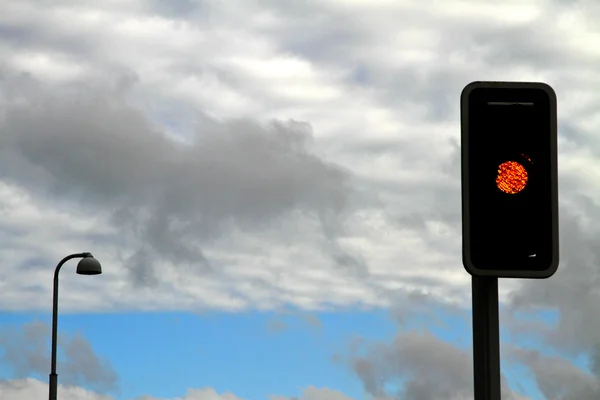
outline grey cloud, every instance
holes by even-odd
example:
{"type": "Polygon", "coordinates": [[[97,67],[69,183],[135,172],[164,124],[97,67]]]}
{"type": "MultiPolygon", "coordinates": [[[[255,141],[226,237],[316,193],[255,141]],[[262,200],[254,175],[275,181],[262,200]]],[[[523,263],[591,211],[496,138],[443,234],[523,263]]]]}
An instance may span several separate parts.
{"type": "Polygon", "coordinates": [[[542,332],[547,343],[572,355],[600,344],[600,334],[595,328],[600,322],[600,316],[597,305],[600,299],[598,290],[600,265],[600,255],[595,239],[600,233],[593,222],[595,216],[600,216],[600,209],[587,200],[582,199],[578,202],[580,214],[573,211],[562,210],[561,223],[561,264],[558,271],[552,278],[542,281],[524,281],[511,295],[511,309],[524,311],[542,309],[557,310],[560,316],[556,326],[549,332],[542,332]]]}
{"type": "Polygon", "coordinates": [[[34,51],[45,48],[51,48],[61,54],[77,54],[80,61],[91,62],[99,60],[95,56],[95,52],[101,45],[101,41],[89,32],[81,31],[76,36],[67,29],[62,29],[56,25],[57,17],[53,8],[46,8],[44,17],[35,14],[35,10],[42,7],[36,0],[20,2],[16,10],[14,4],[7,4],[6,12],[14,12],[15,18],[0,20],[0,38],[2,38],[3,47],[7,46],[9,50],[34,51]],[[24,15],[17,16],[25,10],[24,15]]]}
{"type": "Polygon", "coordinates": [[[322,322],[317,316],[311,313],[293,309],[285,309],[275,314],[271,319],[267,320],[267,330],[274,333],[281,332],[291,329],[292,327],[296,327],[295,322],[300,322],[302,328],[317,329],[322,327],[322,322]]]}
{"type": "Polygon", "coordinates": [[[81,385],[85,383],[91,383],[93,387],[111,390],[116,389],[118,384],[118,377],[111,364],[106,360],[100,359],[94,352],[89,342],[80,335],[76,335],[62,345],[65,356],[65,360],[61,368],[67,378],[66,382],[81,385]]]}
{"type": "MultiPolygon", "coordinates": [[[[101,209],[111,213],[116,226],[140,237],[145,244],[133,258],[143,258],[145,267],[130,266],[137,282],[154,280],[149,258],[160,257],[194,265],[207,265],[200,245],[222,234],[232,225],[248,230],[259,229],[294,211],[304,212],[319,219],[327,232],[335,232],[338,218],[347,207],[352,190],[348,171],[319,158],[310,151],[313,140],[310,124],[295,121],[273,122],[265,126],[249,120],[215,121],[198,126],[191,146],[180,145],[168,138],[148,121],[140,111],[130,106],[122,96],[112,92],[76,89],[69,92],[55,91],[51,94],[23,77],[29,91],[17,92],[22,101],[5,100],[3,124],[0,133],[3,178],[43,194],[52,194],[55,201],[74,202],[91,210],[101,209]]],[[[14,82],[4,82],[14,92],[14,82]]]]}
{"type": "Polygon", "coordinates": [[[361,255],[356,253],[354,254],[344,249],[343,247],[336,243],[335,238],[332,238],[326,245],[324,251],[329,252],[330,255],[335,265],[336,265],[341,269],[349,272],[349,275],[358,277],[367,278],[369,273],[368,270],[368,265],[365,259],[361,255]]]}
{"type": "Polygon", "coordinates": [[[267,322],[267,330],[272,333],[279,333],[284,331],[289,328],[288,327],[288,326],[285,321],[284,321],[280,319],[272,319],[267,322]]]}
{"type": "Polygon", "coordinates": [[[600,382],[598,378],[584,371],[569,361],[559,357],[554,357],[543,355],[539,351],[522,349],[512,349],[512,356],[530,369],[539,389],[546,399],[575,400],[590,400],[598,398],[600,394],[600,382]]]}
{"type": "MultiPolygon", "coordinates": [[[[429,327],[444,327],[444,323],[440,316],[448,317],[458,319],[467,326],[471,327],[471,314],[470,309],[462,307],[458,305],[448,303],[443,301],[436,296],[419,290],[413,290],[402,293],[398,293],[394,298],[393,305],[390,310],[390,317],[404,329],[406,321],[412,321],[417,318],[424,319],[427,323],[429,327]]],[[[470,343],[463,343],[467,345],[470,343]]]]}
{"type": "Polygon", "coordinates": [[[303,314],[303,318],[304,320],[309,326],[318,328],[322,327],[322,323],[321,321],[316,315],[312,314],[303,314]]]}
{"type": "MultiPolygon", "coordinates": [[[[171,400],[242,400],[231,392],[227,392],[220,394],[212,388],[207,387],[200,389],[189,389],[183,397],[171,400]]],[[[162,398],[160,399],[149,395],[145,395],[136,398],[135,400],[167,400],[169,399],[162,398]]]]}
{"type": "MultiPolygon", "coordinates": [[[[151,142],[144,142],[139,151],[132,155],[130,150],[127,156],[119,155],[119,159],[97,168],[78,168],[75,173],[64,167],[66,161],[48,161],[51,154],[46,156],[39,149],[45,142],[29,140],[23,145],[18,143],[23,141],[22,136],[17,142],[22,150],[26,148],[28,153],[25,160],[19,155],[6,163],[19,170],[18,183],[30,182],[29,189],[36,192],[40,198],[46,198],[46,181],[52,182],[56,200],[69,198],[73,200],[71,204],[80,203],[94,207],[94,212],[118,209],[112,214],[116,225],[121,231],[123,249],[119,259],[132,271],[136,283],[152,284],[158,282],[157,275],[152,266],[162,261],[172,262],[180,267],[199,268],[213,272],[216,267],[206,255],[207,247],[206,243],[224,233],[231,226],[243,226],[249,234],[253,234],[263,222],[257,223],[257,220],[268,220],[274,227],[278,223],[277,218],[288,213],[278,209],[279,203],[264,203],[269,215],[264,219],[260,209],[256,210],[248,206],[249,201],[242,205],[235,201],[241,197],[221,189],[228,186],[224,182],[222,187],[209,186],[203,195],[207,202],[196,208],[196,214],[190,217],[188,202],[200,203],[187,187],[196,183],[205,176],[195,171],[192,178],[179,171],[183,167],[197,167],[199,163],[189,162],[184,156],[197,150],[199,146],[195,144],[193,151],[175,146],[168,140],[164,143],[159,143],[162,132],[152,132],[151,142]],[[119,165],[119,161],[125,157],[133,162],[138,153],[145,152],[161,146],[167,160],[178,159],[172,162],[164,161],[161,156],[145,157],[138,161],[140,168],[123,171],[123,164],[119,165]],[[64,178],[65,174],[80,175],[77,179],[83,181],[81,176],[88,175],[91,169],[106,178],[99,182],[77,189],[64,178]],[[155,181],[169,181],[169,183],[156,186],[152,183],[141,183],[137,185],[130,182],[134,178],[145,177],[153,171],[156,163],[171,164],[166,168],[177,172],[172,174],[155,173],[155,181]],[[135,248],[126,240],[132,235],[140,239],[144,244],[136,243],[135,248]],[[172,212],[172,207],[183,204],[187,211],[176,213],[172,212]],[[207,204],[210,209],[198,216],[198,211],[207,204]],[[43,158],[32,166],[31,158],[43,158]],[[113,184],[113,190],[105,190],[101,187],[113,184]],[[238,209],[234,212],[222,212],[229,207],[238,209]],[[170,181],[180,181],[184,188],[170,181]],[[187,201],[180,200],[177,193],[181,194],[187,201]],[[100,191],[104,196],[95,199],[100,191]],[[63,178],[57,179],[56,174],[61,174],[63,178]],[[35,150],[42,155],[31,154],[35,150]],[[147,190],[139,195],[138,190],[147,190]],[[115,172],[120,179],[114,179],[115,172]],[[37,143],[38,148],[31,149],[37,143]],[[52,169],[51,174],[46,170],[52,169]],[[110,180],[107,176],[113,176],[110,180]]],[[[323,2],[281,3],[269,1],[246,2],[242,7],[228,8],[217,7],[216,3],[207,5],[211,12],[213,7],[217,16],[224,17],[222,29],[226,32],[238,32],[239,26],[233,22],[238,19],[243,29],[258,35],[266,34],[277,38],[276,47],[287,54],[288,49],[297,46],[296,54],[305,55],[308,62],[316,68],[317,75],[321,76],[322,62],[334,62],[334,88],[351,94],[350,98],[360,98],[364,95],[366,110],[397,110],[399,122],[405,113],[404,106],[409,105],[406,101],[418,100],[424,85],[432,89],[426,94],[435,100],[445,99],[444,94],[438,92],[436,88],[449,84],[453,85],[446,94],[455,102],[462,82],[454,75],[448,74],[440,62],[438,79],[423,79],[414,68],[388,68],[386,57],[391,56],[389,44],[380,34],[388,27],[376,25],[383,30],[379,33],[374,31],[370,11],[357,13],[346,5],[323,2]],[[380,90],[356,93],[343,86],[338,85],[337,72],[340,66],[353,69],[355,64],[363,66],[371,72],[369,76],[377,78],[371,82],[386,90],[380,90]],[[261,18],[246,18],[255,11],[268,10],[274,24],[261,25],[261,18]],[[301,52],[304,45],[304,51],[311,47],[317,52],[321,51],[322,58],[301,52]],[[384,94],[389,97],[381,101],[370,94],[384,94]],[[388,85],[395,76],[399,79],[392,87],[388,85]],[[330,58],[323,58],[325,54],[329,54],[330,58]],[[376,47],[375,51],[368,50],[372,47],[376,47]],[[281,30],[276,32],[270,29],[281,30]]],[[[387,148],[386,156],[396,159],[393,168],[411,171],[418,166],[414,179],[397,179],[379,180],[370,173],[362,178],[360,184],[365,183],[366,190],[361,195],[368,207],[381,207],[385,204],[392,220],[399,221],[398,225],[402,230],[413,229],[410,223],[405,223],[403,218],[414,220],[421,223],[422,229],[415,231],[415,237],[426,237],[440,255],[450,248],[453,257],[458,253],[454,250],[455,243],[442,243],[444,239],[428,232],[426,223],[452,224],[456,228],[458,208],[456,206],[457,183],[441,173],[445,166],[436,161],[445,150],[443,145],[432,149],[432,144],[439,143],[439,134],[430,135],[429,126],[425,126],[421,117],[405,130],[398,132],[396,138],[400,145],[395,145],[393,137],[390,142],[372,146],[362,159],[364,165],[372,164],[374,160],[370,157],[382,156],[381,150],[387,148]],[[400,137],[412,136],[416,140],[401,140],[400,137]],[[412,216],[418,214],[417,219],[412,216]]],[[[152,50],[148,54],[165,62],[169,66],[156,75],[145,70],[141,65],[146,65],[144,60],[130,59],[116,49],[111,52],[111,58],[122,57],[122,62],[135,70],[136,66],[148,82],[138,81],[144,95],[156,89],[161,90],[165,72],[171,83],[176,86],[176,82],[184,78],[179,72],[200,76],[206,72],[214,75],[217,81],[237,92],[242,91],[244,96],[248,96],[250,90],[257,103],[265,101],[270,111],[291,113],[287,107],[284,112],[280,107],[280,99],[269,98],[262,83],[255,85],[249,83],[243,67],[227,67],[231,50],[240,51],[236,48],[223,50],[217,58],[219,62],[212,60],[210,46],[195,49],[195,56],[190,56],[190,51],[185,51],[186,57],[180,58],[181,48],[162,42],[155,54],[152,50]]],[[[319,249],[328,255],[331,264],[336,265],[345,273],[354,274],[364,281],[369,267],[369,254],[359,251],[351,251],[340,244],[335,237],[341,229],[337,221],[341,209],[348,206],[350,200],[356,201],[356,197],[349,199],[349,190],[344,183],[351,174],[342,174],[323,179],[333,170],[343,172],[338,166],[322,166],[313,169],[303,181],[320,186],[312,191],[320,192],[329,206],[315,204],[322,202],[318,199],[311,200],[312,204],[303,208],[308,210],[303,216],[313,217],[316,213],[323,223],[327,238],[319,249]],[[343,206],[336,206],[335,202],[343,206]]],[[[127,89],[137,78],[133,73],[123,85],[125,89],[118,91],[118,96],[113,93],[102,93],[99,97],[104,97],[97,108],[91,108],[88,94],[81,94],[81,90],[71,88],[71,93],[79,99],[72,103],[79,107],[87,107],[88,111],[78,112],[74,122],[81,126],[81,120],[88,119],[90,114],[97,114],[110,122],[109,129],[115,130],[115,126],[123,115],[128,115],[131,109],[125,100],[127,89]],[[104,111],[112,106],[110,112],[104,111]]],[[[59,115],[70,115],[65,104],[66,95],[60,89],[51,96],[45,94],[32,83],[23,82],[12,84],[12,93],[19,97],[32,98],[46,97],[46,100],[35,102],[39,105],[45,101],[56,106],[47,108],[54,113],[58,110],[59,115]],[[31,93],[22,91],[22,87],[30,88],[31,93]]],[[[212,28],[204,25],[198,18],[197,10],[201,13],[205,3],[200,1],[192,5],[186,1],[181,3],[167,6],[176,10],[152,10],[173,19],[183,17],[183,11],[190,6],[196,8],[188,20],[200,31],[197,38],[190,32],[190,41],[205,42],[199,37],[212,37],[212,28]]],[[[108,43],[119,39],[117,30],[102,35],[104,42],[96,46],[87,46],[89,51],[94,51],[94,58],[85,53],[79,55],[78,50],[63,48],[60,41],[44,44],[49,48],[57,48],[83,60],[103,58],[93,69],[101,70],[107,65],[108,59],[101,54],[107,50],[108,43]]],[[[426,12],[402,9],[392,6],[400,20],[404,21],[401,25],[394,22],[394,26],[409,29],[419,21],[428,21],[435,17],[426,12]]],[[[146,140],[146,134],[138,134],[138,131],[153,130],[153,126],[138,115],[138,117],[131,117],[131,122],[125,131],[132,139],[126,143],[134,142],[133,147],[140,140],[146,140]]],[[[186,122],[171,120],[176,116],[186,114],[193,107],[194,100],[187,99],[188,103],[184,105],[185,112],[180,110],[167,116],[153,109],[149,114],[159,124],[176,126],[178,131],[186,122]]],[[[231,130],[232,123],[222,123],[202,117],[204,121],[193,137],[211,135],[211,133],[231,130]]],[[[336,137],[345,164],[354,166],[356,152],[360,152],[358,146],[349,151],[347,144],[355,139],[341,140],[336,137]]],[[[334,119],[340,109],[342,118],[349,112],[361,113],[363,108],[348,110],[347,105],[333,100],[333,110],[328,107],[323,110],[329,120],[334,119]]],[[[60,24],[52,24],[47,21],[53,18],[53,13],[44,13],[45,17],[38,16],[39,22],[34,24],[26,19],[21,22],[35,30],[52,26],[60,31],[60,24]]],[[[100,158],[99,163],[105,162],[108,157],[117,156],[106,143],[97,145],[95,139],[87,141],[85,145],[89,147],[94,146],[104,152],[104,156],[100,158]]],[[[370,137],[370,130],[378,130],[365,120],[364,126],[346,126],[340,129],[351,129],[353,138],[360,129],[362,133],[370,137]]],[[[118,49],[136,45],[138,38],[124,34],[123,43],[118,49]]],[[[271,191],[278,186],[272,183],[268,190],[256,189],[273,199],[281,195],[271,191]]],[[[221,146],[220,149],[236,154],[236,150],[246,146],[240,143],[229,146],[221,146]]],[[[166,99],[163,92],[159,102],[162,111],[170,107],[162,104],[173,101],[171,92],[166,99]]],[[[257,127],[261,131],[268,131],[264,136],[279,135],[273,127],[257,127]]],[[[93,29],[76,35],[83,41],[90,39],[93,29]]],[[[102,133],[111,143],[120,140],[119,135],[102,133]]],[[[380,16],[388,12],[383,5],[381,10],[377,7],[371,8],[380,16]]],[[[298,197],[289,187],[280,186],[282,192],[298,197]]],[[[79,136],[84,138],[93,134],[86,127],[79,136]]],[[[63,135],[62,139],[53,138],[53,142],[73,142],[63,135]]],[[[287,126],[289,130],[302,131],[306,127],[287,126]]],[[[315,108],[294,103],[294,108],[309,109],[315,108]]],[[[203,143],[203,147],[213,151],[214,141],[209,144],[203,143]]],[[[143,98],[155,106],[158,98],[143,98]]],[[[193,120],[197,115],[187,114],[182,120],[193,120]]],[[[245,172],[254,168],[245,164],[240,166],[245,172]]],[[[280,169],[277,162],[268,168],[276,171],[280,169]]],[[[50,128],[63,129],[58,124],[48,124],[50,128]]],[[[314,156],[317,152],[311,150],[307,144],[306,151],[314,156]]],[[[225,156],[219,163],[232,164],[225,156]]],[[[137,15],[143,23],[148,21],[142,17],[143,12],[137,15]]],[[[287,210],[294,206],[288,202],[283,208],[287,210]]],[[[402,46],[413,46],[409,41],[403,41],[402,46]]],[[[408,283],[424,282],[424,278],[420,278],[408,283]]],[[[385,229],[397,227],[392,224],[386,224],[385,229]]],[[[440,264],[452,265],[443,258],[440,264]]],[[[130,9],[123,9],[121,13],[129,13],[130,9]]],[[[231,185],[238,185],[237,181],[231,180],[231,185]]],[[[317,112],[315,123],[320,124],[317,112]]],[[[73,155],[69,153],[66,157],[73,160],[73,155]]],[[[200,152],[191,156],[205,156],[200,152]]],[[[216,133],[212,136],[229,136],[216,133]]],[[[258,200],[251,204],[262,204],[258,200]]],[[[358,103],[350,102],[355,108],[358,103]]],[[[175,102],[178,106],[185,102],[175,102]]],[[[113,9],[107,13],[113,15],[113,9]]],[[[278,56],[275,49],[273,56],[278,56]]],[[[179,25],[173,24],[185,28],[184,24],[179,25]]],[[[361,147],[368,143],[360,143],[361,147]]],[[[40,120],[34,116],[33,120],[40,120]]],[[[231,136],[242,137],[236,134],[231,136]]]]}
{"type": "MultiPolygon", "coordinates": [[[[570,45],[568,33],[559,27],[558,18],[561,12],[573,11],[573,8],[562,8],[553,2],[545,3],[536,19],[525,22],[509,22],[468,13],[448,13],[444,11],[453,7],[450,3],[438,7],[426,1],[409,6],[386,6],[356,9],[343,3],[304,2],[301,10],[274,2],[261,2],[265,8],[277,10],[276,16],[283,22],[266,31],[280,38],[286,49],[319,65],[349,68],[359,68],[369,72],[370,87],[383,88],[378,96],[382,103],[393,106],[401,112],[403,106],[418,104],[427,106],[427,120],[447,121],[457,119],[458,96],[463,86],[474,79],[486,79],[482,74],[494,79],[506,76],[507,72],[522,67],[541,72],[552,72],[581,70],[583,66],[594,62],[589,54],[570,45]],[[405,51],[413,53],[417,48],[421,54],[429,54],[432,58],[421,62],[408,62],[404,65],[389,64],[405,51]],[[477,66],[477,70],[469,70],[468,65],[477,66]],[[421,39],[421,34],[428,39],[421,39]]],[[[596,5],[587,1],[585,14],[592,15],[596,5]]],[[[352,73],[348,79],[356,79],[352,73]]]]}
{"type": "Polygon", "coordinates": [[[526,65],[538,69],[544,69],[551,65],[555,68],[560,68],[576,64],[581,61],[577,53],[568,49],[562,41],[564,32],[556,31],[542,20],[538,20],[535,24],[536,29],[529,25],[498,27],[494,28],[482,27],[477,31],[469,31],[468,36],[474,47],[484,50],[480,53],[489,65],[526,65]]]}
{"type": "MultiPolygon", "coordinates": [[[[570,191],[564,191],[560,222],[561,258],[558,272],[548,280],[523,280],[510,295],[508,307],[503,314],[503,325],[513,336],[513,340],[528,339],[553,349],[559,355],[551,357],[529,349],[510,350],[508,355],[529,368],[539,388],[548,399],[595,399],[600,395],[600,373],[596,361],[600,346],[600,334],[597,328],[600,324],[600,315],[598,311],[599,291],[600,255],[596,239],[600,233],[595,222],[600,216],[600,209],[593,198],[577,193],[577,185],[570,191]],[[539,320],[525,320],[517,317],[517,312],[525,315],[534,314],[541,310],[555,311],[557,315],[557,321],[549,323],[539,320]],[[591,373],[584,371],[573,363],[574,357],[583,357],[590,360],[591,373]]],[[[564,182],[568,185],[573,182],[564,182]]]]}
{"type": "Polygon", "coordinates": [[[17,377],[26,377],[30,372],[43,374],[48,371],[50,364],[49,353],[46,342],[50,334],[49,328],[45,323],[39,322],[34,322],[19,328],[10,326],[0,330],[0,347],[3,351],[2,358],[3,363],[10,366],[17,377]]]}
{"type": "Polygon", "coordinates": [[[211,7],[210,6],[211,0],[176,0],[165,2],[158,0],[154,0],[150,2],[152,4],[151,9],[158,15],[174,18],[190,17],[191,15],[206,14],[210,14],[211,7]]]}
{"type": "Polygon", "coordinates": [[[390,394],[386,392],[385,385],[389,383],[397,383],[404,381],[400,393],[392,394],[395,397],[406,399],[424,399],[445,398],[452,399],[467,398],[473,394],[471,358],[468,352],[461,350],[450,344],[441,341],[429,333],[407,332],[398,334],[394,341],[388,346],[381,344],[370,350],[368,355],[356,358],[353,363],[354,370],[363,383],[366,390],[373,396],[386,396],[390,394]],[[460,364],[463,368],[454,368],[460,364]]]}
{"type": "MultiPolygon", "coordinates": [[[[50,330],[47,324],[36,321],[17,328],[10,326],[0,329],[0,348],[2,352],[1,361],[10,368],[16,378],[24,378],[32,374],[38,374],[42,376],[47,376],[50,366],[50,353],[49,342],[50,330]]],[[[109,362],[98,357],[94,352],[90,344],[85,338],[78,336],[71,338],[66,338],[59,333],[59,351],[64,352],[64,357],[60,357],[57,361],[57,368],[60,372],[60,382],[66,384],[87,384],[102,391],[111,391],[117,389],[118,377],[112,366],[109,362]]]]}
{"type": "MultiPolygon", "coordinates": [[[[401,330],[391,344],[377,342],[369,344],[363,342],[351,349],[350,365],[362,383],[365,390],[375,399],[425,400],[442,398],[460,400],[473,399],[473,364],[471,352],[439,339],[428,331],[407,331],[401,330]],[[392,392],[388,389],[390,384],[400,386],[400,390],[392,392]]],[[[526,399],[509,387],[506,377],[502,376],[501,386],[502,398],[509,400],[526,399]]]]}
{"type": "Polygon", "coordinates": [[[319,388],[310,386],[303,389],[301,396],[295,397],[275,396],[271,396],[271,400],[354,400],[343,393],[337,390],[333,390],[328,388],[319,388]]]}

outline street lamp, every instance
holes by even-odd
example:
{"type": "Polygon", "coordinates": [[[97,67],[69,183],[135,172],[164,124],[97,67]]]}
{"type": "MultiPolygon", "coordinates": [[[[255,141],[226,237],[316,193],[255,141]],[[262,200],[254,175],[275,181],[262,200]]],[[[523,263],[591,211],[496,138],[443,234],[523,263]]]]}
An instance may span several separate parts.
{"type": "Polygon", "coordinates": [[[49,400],[57,400],[57,383],[58,385],[56,369],[57,347],[57,328],[58,306],[58,294],[59,272],[63,264],[69,260],[75,258],[82,258],[78,263],[76,273],[82,275],[97,275],[102,273],[102,269],[99,261],[94,258],[91,253],[85,252],[87,253],[80,253],[72,254],[62,259],[58,264],[55,270],[54,277],[53,300],[52,331],[52,343],[51,366],[51,372],[49,376],[49,400]]]}

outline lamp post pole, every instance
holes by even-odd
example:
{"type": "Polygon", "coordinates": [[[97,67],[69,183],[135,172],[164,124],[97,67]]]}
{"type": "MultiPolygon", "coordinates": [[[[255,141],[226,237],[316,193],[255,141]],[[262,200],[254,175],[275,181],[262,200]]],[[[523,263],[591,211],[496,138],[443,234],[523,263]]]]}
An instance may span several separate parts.
{"type": "Polygon", "coordinates": [[[53,298],[52,330],[51,368],[51,372],[49,376],[49,400],[57,400],[57,393],[58,377],[56,372],[57,354],[57,334],[58,312],[58,299],[59,273],[62,265],[69,260],[75,258],[83,258],[92,257],[92,253],[80,253],[72,254],[62,259],[58,264],[55,270],[54,275],[53,298]]]}

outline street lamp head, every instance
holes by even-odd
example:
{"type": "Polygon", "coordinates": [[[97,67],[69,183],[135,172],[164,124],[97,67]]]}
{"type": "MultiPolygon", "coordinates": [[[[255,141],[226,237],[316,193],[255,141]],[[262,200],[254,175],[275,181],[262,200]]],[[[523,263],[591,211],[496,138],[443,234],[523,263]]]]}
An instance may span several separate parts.
{"type": "Polygon", "coordinates": [[[98,260],[96,260],[91,254],[83,258],[78,262],[76,273],[82,275],[98,275],[102,273],[101,265],[98,260]]]}

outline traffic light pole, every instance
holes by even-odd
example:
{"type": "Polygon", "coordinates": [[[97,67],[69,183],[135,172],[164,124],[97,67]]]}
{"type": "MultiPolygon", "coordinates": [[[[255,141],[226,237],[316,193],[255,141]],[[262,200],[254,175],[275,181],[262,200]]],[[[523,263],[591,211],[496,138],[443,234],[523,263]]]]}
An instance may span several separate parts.
{"type": "Polygon", "coordinates": [[[472,283],[473,354],[474,364],[474,400],[500,400],[500,376],[499,314],[498,295],[498,278],[492,277],[482,277],[472,276],[472,283]]]}

